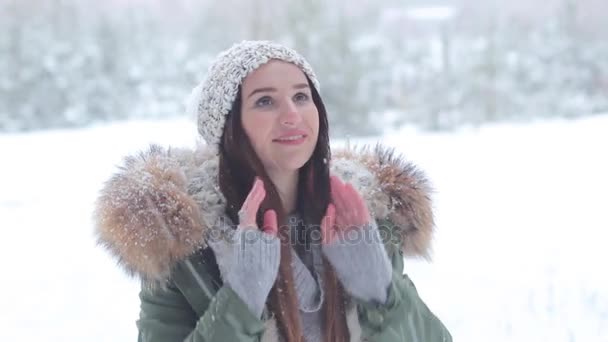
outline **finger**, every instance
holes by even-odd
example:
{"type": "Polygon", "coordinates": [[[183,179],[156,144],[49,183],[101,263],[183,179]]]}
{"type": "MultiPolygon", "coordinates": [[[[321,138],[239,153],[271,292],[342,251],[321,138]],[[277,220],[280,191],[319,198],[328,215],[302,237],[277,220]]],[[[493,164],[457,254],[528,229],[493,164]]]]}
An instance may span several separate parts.
{"type": "Polygon", "coordinates": [[[334,181],[334,190],[333,198],[336,205],[336,226],[339,231],[346,231],[350,229],[354,226],[360,225],[362,221],[360,217],[362,211],[360,211],[360,206],[356,199],[361,197],[351,184],[344,182],[337,177],[334,181]]]}
{"type": "Polygon", "coordinates": [[[264,232],[273,236],[277,236],[278,232],[278,225],[276,212],[274,210],[270,209],[271,210],[267,210],[264,214],[264,226],[263,230],[264,232]]]}
{"type": "Polygon", "coordinates": [[[335,208],[337,215],[337,223],[340,224],[347,208],[345,206],[345,201],[343,193],[344,193],[344,186],[340,179],[332,175],[331,184],[331,189],[332,201],[335,206],[335,208]]]}
{"type": "Polygon", "coordinates": [[[355,193],[357,199],[358,205],[358,212],[361,219],[363,223],[367,223],[369,222],[371,217],[367,203],[367,202],[363,197],[357,190],[353,188],[353,192],[355,193]]]}
{"type": "Polygon", "coordinates": [[[252,195],[249,202],[250,206],[249,209],[257,212],[257,208],[265,196],[266,192],[265,191],[264,183],[261,179],[256,177],[255,188],[252,189],[252,195]]]}
{"type": "Polygon", "coordinates": [[[322,220],[321,225],[321,236],[323,244],[328,244],[334,241],[336,233],[335,228],[335,221],[336,217],[335,213],[336,211],[334,205],[330,203],[327,208],[326,213],[322,220]]]}
{"type": "Polygon", "coordinates": [[[245,228],[252,228],[256,226],[256,218],[257,210],[261,201],[259,199],[263,195],[262,181],[261,181],[257,176],[250,192],[246,198],[239,212],[239,224],[245,228]]]}
{"type": "Polygon", "coordinates": [[[355,201],[353,197],[352,186],[348,183],[343,183],[339,192],[336,196],[337,200],[340,204],[340,211],[337,217],[341,220],[338,222],[341,230],[348,230],[356,223],[357,219],[357,207],[355,201]]]}
{"type": "Polygon", "coordinates": [[[337,195],[340,191],[342,189],[343,185],[342,181],[337,177],[335,176],[331,176],[330,179],[330,193],[333,195],[337,195]]]}
{"type": "Polygon", "coordinates": [[[257,177],[255,177],[254,181],[251,188],[245,201],[246,202],[250,201],[255,195],[257,190],[259,187],[261,180],[257,177]]]}
{"type": "Polygon", "coordinates": [[[350,183],[345,186],[345,191],[349,200],[349,207],[352,208],[352,213],[354,222],[358,225],[362,224],[367,223],[369,217],[369,213],[366,205],[364,200],[358,191],[350,183]]]}
{"type": "Polygon", "coordinates": [[[266,192],[264,186],[263,181],[258,179],[258,183],[253,197],[252,198],[250,202],[249,210],[253,213],[254,219],[259,208],[266,195],[266,192]]]}
{"type": "Polygon", "coordinates": [[[331,203],[327,206],[327,210],[325,211],[325,215],[321,221],[321,243],[326,244],[330,244],[333,240],[334,230],[335,228],[333,224],[332,224],[335,219],[335,207],[331,203]]]}
{"type": "Polygon", "coordinates": [[[258,189],[259,179],[256,177],[253,183],[252,187],[250,191],[245,199],[241,208],[241,210],[245,211],[249,211],[250,204],[252,200],[256,195],[257,189],[258,189]]]}

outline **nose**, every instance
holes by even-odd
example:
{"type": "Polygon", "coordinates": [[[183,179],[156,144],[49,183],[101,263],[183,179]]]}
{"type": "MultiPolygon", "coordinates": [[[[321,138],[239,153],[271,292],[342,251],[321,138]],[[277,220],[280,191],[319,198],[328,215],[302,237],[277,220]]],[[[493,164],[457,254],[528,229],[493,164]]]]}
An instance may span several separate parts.
{"type": "Polygon", "coordinates": [[[285,102],[284,107],[281,112],[282,112],[280,119],[282,124],[286,126],[294,126],[300,123],[302,118],[298,109],[296,105],[293,101],[289,100],[285,102]]]}

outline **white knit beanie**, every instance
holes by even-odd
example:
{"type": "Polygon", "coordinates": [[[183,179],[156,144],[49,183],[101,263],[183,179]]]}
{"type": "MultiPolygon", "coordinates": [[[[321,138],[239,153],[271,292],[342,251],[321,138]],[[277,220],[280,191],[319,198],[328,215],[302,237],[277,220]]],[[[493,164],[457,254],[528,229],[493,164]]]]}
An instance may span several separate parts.
{"type": "Polygon", "coordinates": [[[187,102],[187,110],[190,115],[197,117],[199,132],[209,146],[218,148],[226,119],[236,97],[239,87],[246,76],[262,65],[273,59],[292,63],[300,68],[312,82],[317,91],[321,90],[318,81],[311,67],[305,59],[295,51],[277,43],[269,41],[243,41],[220,53],[217,58],[211,65],[204,81],[193,90],[187,102]]]}

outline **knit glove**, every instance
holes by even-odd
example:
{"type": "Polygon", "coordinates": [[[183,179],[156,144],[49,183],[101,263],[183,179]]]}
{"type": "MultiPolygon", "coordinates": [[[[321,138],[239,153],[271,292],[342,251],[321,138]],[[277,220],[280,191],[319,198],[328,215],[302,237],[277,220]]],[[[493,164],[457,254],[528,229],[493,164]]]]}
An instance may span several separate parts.
{"type": "Polygon", "coordinates": [[[392,268],[390,260],[382,242],[377,226],[371,217],[363,199],[357,191],[349,184],[344,183],[336,177],[331,176],[331,187],[332,203],[328,206],[326,214],[321,223],[323,252],[330,263],[334,268],[341,283],[347,292],[354,297],[364,301],[373,301],[381,303],[386,303],[388,290],[392,277],[392,268]]]}
{"type": "Polygon", "coordinates": [[[257,317],[261,317],[267,297],[277,277],[280,261],[280,241],[277,236],[277,224],[276,213],[270,209],[264,215],[264,231],[260,231],[255,222],[255,216],[261,202],[266,195],[261,180],[256,180],[251,191],[239,212],[239,225],[235,231],[229,223],[224,221],[220,222],[219,233],[207,242],[215,254],[220,273],[225,284],[230,287],[257,317]]]}
{"type": "Polygon", "coordinates": [[[369,223],[357,228],[357,232],[343,235],[331,243],[323,245],[323,253],[334,268],[341,283],[347,292],[354,297],[367,302],[372,301],[386,303],[387,293],[392,277],[392,266],[380,237],[378,229],[375,223],[369,223]]]}

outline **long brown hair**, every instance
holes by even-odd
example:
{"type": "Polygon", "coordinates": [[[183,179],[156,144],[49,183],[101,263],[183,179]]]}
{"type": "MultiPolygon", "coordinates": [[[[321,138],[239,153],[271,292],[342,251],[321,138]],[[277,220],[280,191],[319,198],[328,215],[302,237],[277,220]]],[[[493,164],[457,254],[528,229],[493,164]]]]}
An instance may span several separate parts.
{"type": "MultiPolygon", "coordinates": [[[[241,92],[240,87],[236,99],[227,118],[219,150],[219,186],[227,201],[226,214],[233,222],[238,222],[238,212],[252,186],[255,175],[263,180],[266,191],[266,196],[257,214],[258,227],[262,227],[263,213],[269,209],[274,209],[277,214],[281,244],[281,257],[278,275],[268,299],[270,309],[277,319],[279,330],[288,342],[299,342],[304,340],[299,317],[299,307],[294,284],[291,265],[291,247],[289,227],[287,217],[277,190],[265,170],[242,126],[241,113],[241,92]]],[[[311,157],[299,170],[297,209],[307,227],[318,227],[330,201],[329,161],[331,156],[329,141],[329,130],[326,109],[318,92],[308,78],[313,100],[319,114],[319,132],[316,146],[311,157]]],[[[325,301],[323,305],[323,333],[325,342],[347,341],[349,337],[345,316],[345,295],[332,267],[324,258],[324,281],[325,301]]]]}

